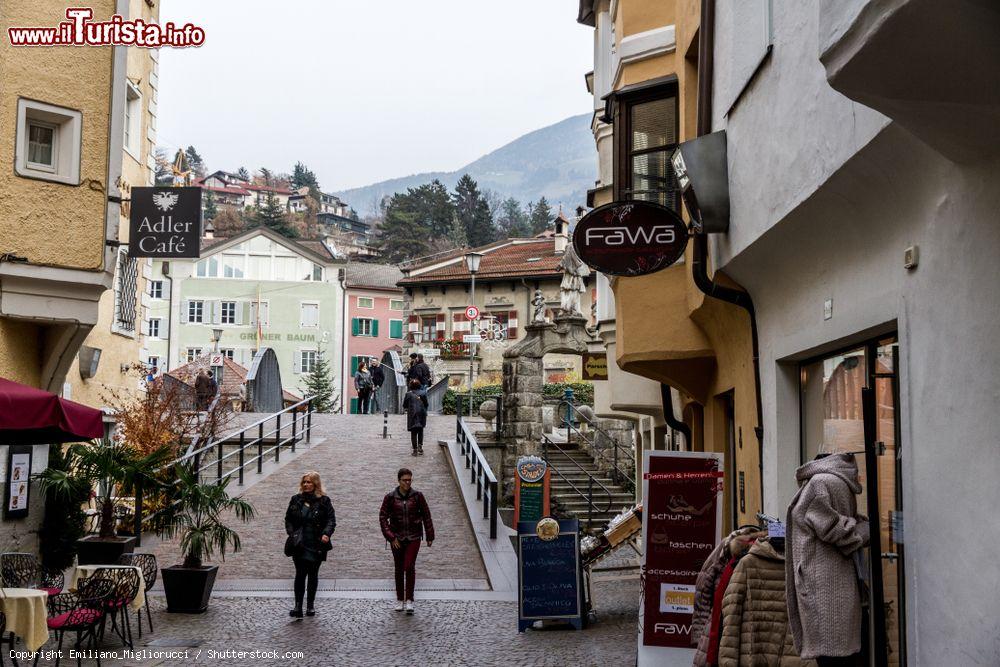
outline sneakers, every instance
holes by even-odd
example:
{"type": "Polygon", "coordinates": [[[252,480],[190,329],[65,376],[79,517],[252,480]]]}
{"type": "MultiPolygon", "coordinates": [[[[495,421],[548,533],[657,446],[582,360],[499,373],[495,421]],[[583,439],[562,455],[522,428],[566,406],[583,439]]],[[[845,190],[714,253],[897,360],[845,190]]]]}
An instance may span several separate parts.
{"type": "Polygon", "coordinates": [[[413,615],[414,611],[414,602],[412,601],[406,601],[405,604],[405,610],[407,615],[413,615]]]}
{"type": "Polygon", "coordinates": [[[424,453],[422,446],[417,449],[417,454],[419,455],[423,455],[424,453]]]}
{"type": "Polygon", "coordinates": [[[404,611],[404,602],[400,600],[396,602],[394,609],[395,611],[400,612],[404,611]]]}
{"type": "Polygon", "coordinates": [[[418,456],[418,452],[419,453],[417,449],[413,449],[411,453],[412,456],[418,456]]]}

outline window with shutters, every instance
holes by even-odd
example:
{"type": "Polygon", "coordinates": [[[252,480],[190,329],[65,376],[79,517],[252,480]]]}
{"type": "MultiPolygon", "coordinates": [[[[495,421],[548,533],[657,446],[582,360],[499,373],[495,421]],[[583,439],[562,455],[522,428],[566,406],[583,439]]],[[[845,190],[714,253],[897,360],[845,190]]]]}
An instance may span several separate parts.
{"type": "Polygon", "coordinates": [[[232,301],[222,301],[220,304],[221,311],[220,312],[220,324],[237,324],[237,317],[236,312],[238,304],[232,301]]]}
{"type": "Polygon", "coordinates": [[[205,307],[204,301],[198,300],[192,300],[188,302],[188,323],[204,323],[205,307]]]}
{"type": "Polygon", "coordinates": [[[423,342],[429,342],[437,339],[437,316],[421,317],[421,331],[423,335],[423,342]]]}
{"type": "Polygon", "coordinates": [[[159,338],[161,329],[162,318],[151,318],[148,323],[148,336],[154,338],[159,338]]]}
{"type": "Polygon", "coordinates": [[[115,330],[128,333],[135,333],[138,309],[137,291],[138,273],[138,266],[135,258],[128,255],[127,248],[120,248],[118,256],[117,276],[115,290],[115,330]]]}
{"type": "Polygon", "coordinates": [[[316,350],[299,350],[299,369],[301,373],[312,373],[315,368],[317,360],[317,354],[316,350]]]}
{"type": "Polygon", "coordinates": [[[230,360],[235,360],[235,348],[220,348],[219,351],[223,355],[230,360]]]}
{"type": "Polygon", "coordinates": [[[315,328],[319,326],[319,304],[305,302],[300,304],[300,326],[304,328],[315,328]]]}
{"type": "Polygon", "coordinates": [[[250,324],[255,327],[258,323],[258,318],[261,326],[265,327],[269,325],[269,302],[265,301],[257,302],[255,301],[250,303],[250,324]],[[258,316],[258,308],[259,310],[259,319],[258,316]]]}
{"type": "Polygon", "coordinates": [[[658,203],[677,211],[679,207],[679,193],[670,158],[678,143],[678,103],[676,82],[670,82],[663,85],[619,97],[615,108],[616,174],[615,182],[616,200],[638,200],[658,203]]]}
{"type": "Polygon", "coordinates": [[[356,333],[353,335],[360,336],[373,336],[378,335],[374,332],[376,329],[375,320],[368,318],[356,318],[356,333]]]}
{"type": "Polygon", "coordinates": [[[158,369],[160,362],[160,357],[153,355],[147,356],[147,364],[150,369],[158,369]]]}
{"type": "Polygon", "coordinates": [[[396,320],[392,319],[394,320],[389,320],[390,328],[389,337],[393,339],[403,339],[403,320],[396,320]]]}
{"type": "Polygon", "coordinates": [[[163,299],[163,280],[153,280],[149,282],[149,294],[150,298],[157,299],[163,299]]]}
{"type": "Polygon", "coordinates": [[[189,347],[186,351],[186,356],[187,362],[191,362],[199,358],[202,354],[202,348],[198,347],[189,347]]]}

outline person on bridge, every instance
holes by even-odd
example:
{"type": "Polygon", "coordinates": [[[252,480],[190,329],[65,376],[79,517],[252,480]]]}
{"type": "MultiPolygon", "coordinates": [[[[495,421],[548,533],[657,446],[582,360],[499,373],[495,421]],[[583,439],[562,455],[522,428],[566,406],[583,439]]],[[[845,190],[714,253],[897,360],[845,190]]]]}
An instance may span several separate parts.
{"type": "Polygon", "coordinates": [[[376,414],[381,411],[379,395],[380,390],[385,380],[385,374],[379,361],[374,356],[371,360],[370,369],[373,385],[371,400],[372,412],[376,414]]]}
{"type": "Polygon", "coordinates": [[[427,416],[427,407],[423,398],[420,394],[420,381],[414,378],[409,384],[409,390],[403,399],[403,408],[407,415],[407,428],[410,433],[412,449],[412,456],[423,455],[423,439],[427,416]]]}
{"type": "Polygon", "coordinates": [[[369,414],[369,403],[373,387],[372,377],[365,362],[361,362],[354,377],[354,383],[358,396],[357,408],[358,414],[369,414]]]}
{"type": "Polygon", "coordinates": [[[421,540],[426,535],[427,546],[431,547],[434,540],[434,529],[429,507],[422,493],[412,488],[413,471],[401,467],[397,473],[398,487],[384,497],[379,514],[380,525],[383,536],[391,544],[395,570],[395,583],[397,599],[395,610],[414,614],[415,563],[421,540]]]}
{"type": "Polygon", "coordinates": [[[331,548],[331,538],[336,527],[336,518],[331,499],[325,494],[319,474],[313,471],[304,474],[300,480],[300,492],[291,497],[285,516],[285,526],[288,537],[285,548],[285,554],[292,557],[296,572],[294,583],[295,606],[289,613],[291,617],[301,618],[303,598],[308,580],[308,594],[305,616],[315,616],[314,603],[318,585],[318,570],[331,548]]]}
{"type": "Polygon", "coordinates": [[[429,367],[425,362],[422,354],[411,355],[412,362],[407,373],[407,381],[417,380],[420,384],[420,395],[426,408],[428,404],[426,395],[429,388],[432,383],[432,374],[429,367]]]}

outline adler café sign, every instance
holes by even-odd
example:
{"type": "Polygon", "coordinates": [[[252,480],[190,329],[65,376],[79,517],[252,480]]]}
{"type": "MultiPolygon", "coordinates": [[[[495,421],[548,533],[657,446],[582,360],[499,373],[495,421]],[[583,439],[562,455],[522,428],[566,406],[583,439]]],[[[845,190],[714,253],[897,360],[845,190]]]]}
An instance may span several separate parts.
{"type": "Polygon", "coordinates": [[[136,187],[131,189],[129,254],[134,257],[169,258],[198,258],[200,253],[201,221],[201,187],[136,187]]]}
{"type": "Polygon", "coordinates": [[[623,276],[641,276],[664,269],[675,263],[683,254],[688,238],[687,228],[678,214],[671,209],[654,203],[641,201],[629,201],[608,204],[594,209],[581,219],[574,230],[573,241],[577,256],[592,269],[608,275],[623,276]]]}

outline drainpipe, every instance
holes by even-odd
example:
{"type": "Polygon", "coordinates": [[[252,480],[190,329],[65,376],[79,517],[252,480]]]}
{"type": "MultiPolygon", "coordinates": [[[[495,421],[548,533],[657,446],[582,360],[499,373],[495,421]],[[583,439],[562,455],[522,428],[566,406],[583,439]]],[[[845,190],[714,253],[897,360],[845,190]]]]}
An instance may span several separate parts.
{"type": "Polygon", "coordinates": [[[341,386],[341,414],[347,414],[349,411],[348,382],[347,377],[348,373],[349,355],[349,331],[347,327],[348,305],[349,298],[347,292],[347,287],[346,264],[344,268],[339,269],[338,278],[340,283],[342,300],[342,310],[341,331],[342,335],[341,386]]]}
{"type": "MultiPolygon", "coordinates": [[[[705,295],[733,304],[745,310],[749,316],[751,329],[757,425],[754,430],[758,442],[759,476],[761,507],[763,512],[764,487],[763,482],[763,417],[760,374],[758,330],[754,306],[749,291],[722,286],[709,276],[707,267],[708,241],[706,233],[694,234],[692,258],[692,273],[695,284],[705,295]]],[[[699,72],[697,110],[697,135],[701,136],[711,132],[712,116],[712,94],[714,74],[714,52],[715,0],[701,0],[701,17],[699,41],[699,72]]]]}
{"type": "Polygon", "coordinates": [[[687,446],[685,451],[692,451],[693,444],[691,430],[685,423],[677,418],[674,413],[671,388],[669,385],[660,383],[660,387],[662,408],[665,422],[674,430],[679,432],[684,436],[687,446]]]}
{"type": "Polygon", "coordinates": [[[172,313],[174,312],[174,284],[171,272],[170,261],[163,261],[161,264],[161,274],[166,278],[169,283],[169,288],[168,311],[166,319],[167,323],[167,346],[165,370],[160,372],[165,372],[171,369],[171,350],[173,342],[171,335],[172,331],[171,322],[172,313]]]}

